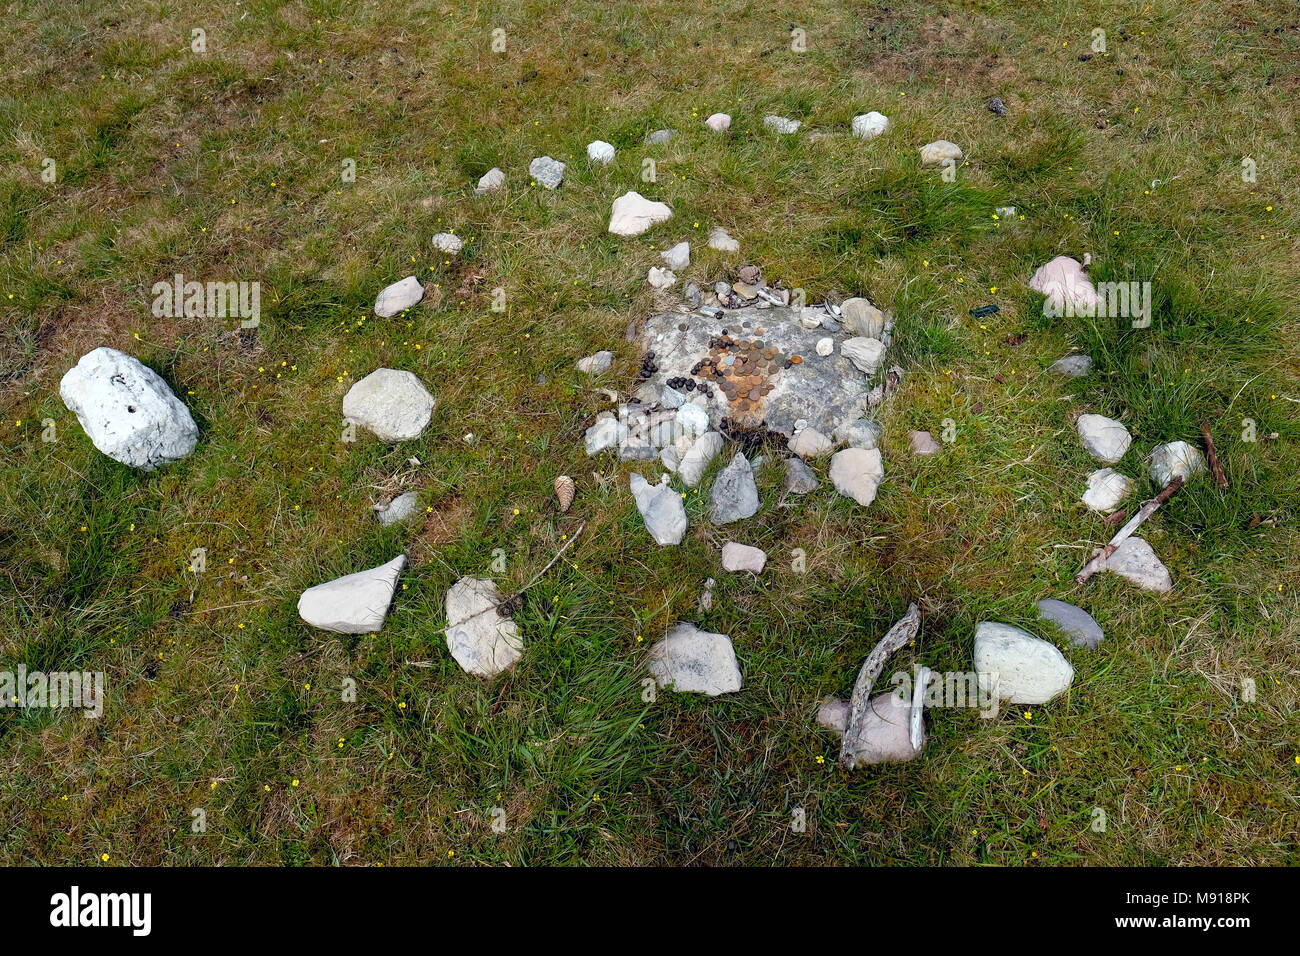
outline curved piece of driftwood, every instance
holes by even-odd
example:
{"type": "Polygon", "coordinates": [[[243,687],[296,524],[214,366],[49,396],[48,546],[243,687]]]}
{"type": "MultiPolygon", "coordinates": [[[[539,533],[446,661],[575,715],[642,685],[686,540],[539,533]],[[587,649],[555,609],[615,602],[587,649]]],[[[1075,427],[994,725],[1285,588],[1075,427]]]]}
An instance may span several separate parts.
{"type": "Polygon", "coordinates": [[[861,734],[863,724],[870,710],[870,694],[876,679],[883,669],[888,657],[914,639],[919,630],[920,614],[916,603],[911,603],[903,617],[894,624],[866,658],[859,672],[849,703],[849,714],[841,744],[839,764],[849,770],[853,764],[853,744],[861,734]]]}

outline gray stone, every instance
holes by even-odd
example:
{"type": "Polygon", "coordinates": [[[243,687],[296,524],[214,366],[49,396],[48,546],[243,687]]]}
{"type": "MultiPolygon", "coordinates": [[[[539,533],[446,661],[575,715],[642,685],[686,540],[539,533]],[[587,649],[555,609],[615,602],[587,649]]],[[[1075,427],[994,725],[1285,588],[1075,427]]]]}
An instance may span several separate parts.
{"type": "Polygon", "coordinates": [[[591,457],[617,444],[619,439],[619,425],[617,419],[610,416],[598,419],[585,433],[584,437],[586,454],[591,457]]]}
{"type": "Polygon", "coordinates": [[[1156,484],[1162,487],[1166,485],[1176,477],[1181,477],[1186,481],[1196,474],[1206,472],[1208,467],[1199,449],[1183,440],[1169,443],[1158,445],[1152,449],[1149,457],[1150,473],[1156,484]]]}
{"type": "Polygon", "coordinates": [[[739,691],[743,682],[730,638],[726,635],[702,631],[689,623],[677,623],[647,654],[647,669],[660,687],[681,692],[701,693],[712,696],[739,691]]]}
{"type": "Polygon", "coordinates": [[[798,457],[794,457],[785,460],[784,490],[796,494],[805,494],[813,491],[820,485],[813,470],[808,464],[798,457]]]}
{"type": "Polygon", "coordinates": [[[1085,376],[1090,372],[1092,365],[1092,360],[1089,355],[1081,354],[1073,354],[1060,358],[1050,365],[1048,370],[1069,378],[1075,378],[1085,376]]]}
{"type": "Polygon", "coordinates": [[[645,145],[661,145],[669,142],[676,136],[676,131],[672,129],[661,129],[652,132],[646,135],[645,140],[645,145]]]}
{"type": "Polygon", "coordinates": [[[728,465],[718,473],[710,493],[711,507],[710,519],[717,526],[750,517],[758,511],[759,499],[751,465],[743,454],[737,453],[728,465]]]}
{"type": "Polygon", "coordinates": [[[1079,417],[1076,426],[1081,442],[1085,450],[1094,457],[1108,464],[1113,464],[1119,461],[1127,451],[1131,443],[1131,437],[1125,426],[1118,421],[1096,414],[1084,414],[1079,417]]]}
{"type": "Polygon", "coordinates": [[[843,330],[850,335],[861,336],[871,339],[879,340],[885,331],[886,320],[883,312],[874,306],[865,298],[855,297],[845,300],[841,305],[841,319],[843,330]]]}
{"type": "Polygon", "coordinates": [[[884,477],[883,461],[879,449],[848,448],[835,453],[830,462],[829,476],[836,490],[841,494],[852,498],[861,505],[868,506],[874,501],[879,486],[884,477]]]}
{"type": "Polygon", "coordinates": [[[1041,618],[1050,621],[1067,635],[1072,645],[1079,647],[1095,648],[1104,638],[1104,631],[1087,612],[1071,604],[1054,599],[1042,599],[1035,604],[1041,618]]]}
{"type": "Polygon", "coordinates": [[[1143,589],[1159,593],[1166,593],[1174,589],[1170,573],[1144,539],[1133,536],[1124,540],[1105,563],[1104,569],[1120,576],[1143,589]]]}
{"type": "Polygon", "coordinates": [[[332,632],[354,634],[378,632],[382,627],[401,572],[407,563],[403,554],[383,565],[344,576],[307,589],[300,597],[297,609],[302,620],[315,627],[332,632]]]}
{"type": "Polygon", "coordinates": [[[853,447],[868,449],[876,448],[883,431],[882,427],[875,422],[864,418],[857,418],[837,427],[835,431],[835,438],[853,447]]]}
{"type": "Polygon", "coordinates": [[[723,545],[721,556],[721,562],[724,569],[730,572],[749,571],[759,575],[762,571],[768,559],[765,552],[758,548],[734,542],[728,542],[723,545]]]}
{"type": "Polygon", "coordinates": [[[414,513],[418,504],[418,495],[414,492],[406,492],[381,505],[377,504],[373,507],[381,526],[389,526],[404,521],[414,513]]]}
{"type": "Polygon", "coordinates": [[[589,375],[597,375],[609,369],[614,359],[614,354],[607,350],[602,350],[578,360],[575,364],[576,370],[589,375]]]}
{"type": "Polygon", "coordinates": [[[548,189],[556,189],[561,185],[567,168],[565,163],[556,160],[548,156],[541,156],[530,161],[529,170],[530,175],[534,181],[548,189]]]}
{"type": "Polygon", "coordinates": [[[665,203],[648,200],[635,191],[630,191],[615,199],[612,205],[611,216],[608,231],[613,234],[630,237],[639,235],[656,225],[671,219],[672,211],[665,203]]]}
{"type": "Polygon", "coordinates": [[[508,617],[502,615],[498,609],[503,599],[494,581],[466,576],[458,580],[448,591],[445,604],[448,623],[446,634],[447,647],[455,660],[467,673],[486,678],[491,678],[512,668],[522,656],[523,644],[518,626],[508,617]]]}
{"type": "Polygon", "coordinates": [[[67,408],[73,412],[92,443],[99,451],[118,462],[148,471],[192,454],[197,443],[198,429],[188,409],[173,393],[161,376],[134,358],[112,348],[99,347],[84,355],[60,380],[60,396],[67,408]]]}
{"type": "Polygon", "coordinates": [[[858,336],[848,339],[841,343],[840,350],[841,355],[848,359],[861,371],[869,375],[873,374],[877,371],[885,353],[885,348],[882,342],[876,339],[858,336]]]}
{"type": "Polygon", "coordinates": [[[475,194],[482,195],[488,192],[502,188],[505,183],[505,175],[503,171],[496,167],[494,167],[481,177],[475,189],[475,194]]]}
{"type": "Polygon", "coordinates": [[[974,648],[974,663],[983,693],[1014,703],[1043,704],[1069,688],[1073,677],[1073,668],[1055,646],[1011,625],[982,621],[976,628],[974,648]]]}
{"type": "Polygon", "coordinates": [[[409,276],[383,289],[377,297],[374,307],[375,314],[384,318],[393,317],[417,304],[423,297],[423,288],[414,276],[409,276]]]}
{"type": "Polygon", "coordinates": [[[345,418],[369,430],[383,441],[399,441],[418,437],[428,425],[435,405],[434,398],[414,374],[408,371],[381,368],[358,381],[351,387],[343,399],[342,410],[345,418]]]}
{"type": "Polygon", "coordinates": [[[683,456],[677,473],[687,488],[694,488],[699,485],[710,463],[722,449],[724,442],[724,437],[720,432],[713,431],[700,435],[683,456]]]}
{"type": "Polygon", "coordinates": [[[680,494],[668,484],[666,479],[657,485],[650,485],[640,474],[634,473],[630,476],[630,486],[638,509],[652,538],[661,546],[679,545],[687,529],[688,521],[680,494]]]}
{"type": "Polygon", "coordinates": [[[810,428],[804,428],[797,431],[793,437],[788,441],[788,448],[795,454],[804,458],[818,457],[830,453],[834,446],[831,439],[816,429],[810,428]]]}
{"type": "Polygon", "coordinates": [[[782,135],[789,135],[797,132],[801,125],[800,121],[787,118],[776,115],[770,114],[764,117],[763,123],[766,128],[782,135]]]}

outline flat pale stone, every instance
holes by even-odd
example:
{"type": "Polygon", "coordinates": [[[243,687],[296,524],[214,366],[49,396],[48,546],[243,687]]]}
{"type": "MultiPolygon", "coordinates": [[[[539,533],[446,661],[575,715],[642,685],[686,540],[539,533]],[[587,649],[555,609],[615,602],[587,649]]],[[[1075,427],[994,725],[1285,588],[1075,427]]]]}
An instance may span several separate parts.
{"type": "Polygon", "coordinates": [[[60,380],[60,396],[69,410],[73,411],[86,434],[100,452],[123,464],[148,471],[191,455],[197,443],[198,429],[187,407],[176,397],[162,377],[136,359],[112,348],[99,347],[83,356],[60,380]]]}
{"type": "Polygon", "coordinates": [[[681,692],[701,693],[712,696],[739,691],[743,682],[730,638],[726,635],[702,631],[688,623],[677,623],[647,654],[647,669],[660,687],[681,692]]]}
{"type": "Polygon", "coordinates": [[[1092,472],[1088,477],[1087,487],[1082,496],[1083,503],[1092,511],[1100,513],[1112,513],[1130,493],[1132,485],[1127,477],[1111,468],[1107,467],[1092,472]]]}
{"type": "Polygon", "coordinates": [[[648,271],[647,280],[652,287],[659,290],[663,290],[669,288],[676,283],[676,275],[669,269],[658,267],[650,267],[648,271]]]}
{"type": "Polygon", "coordinates": [[[660,129],[647,134],[644,140],[646,145],[661,145],[669,142],[676,136],[676,131],[672,129],[660,129]]]}
{"type": "Polygon", "coordinates": [[[805,494],[814,490],[819,486],[819,482],[811,467],[799,457],[793,457],[785,460],[785,474],[783,486],[786,491],[796,494],[805,494]]]}
{"type": "Polygon", "coordinates": [[[1151,450],[1149,458],[1151,478],[1162,488],[1176,477],[1181,477],[1186,481],[1196,474],[1206,472],[1207,466],[1204,458],[1199,449],[1183,440],[1159,445],[1151,450]]]}
{"type": "Polygon", "coordinates": [[[617,419],[610,417],[598,419],[584,434],[585,449],[588,456],[593,456],[604,450],[617,444],[619,437],[619,427],[617,419]]]}
{"type": "Polygon", "coordinates": [[[819,725],[840,735],[844,733],[850,717],[850,706],[848,701],[838,698],[828,697],[821,702],[815,719],[819,725]]]}
{"type": "Polygon", "coordinates": [[[433,397],[414,374],[408,371],[381,368],[353,384],[343,399],[342,410],[345,418],[369,430],[383,441],[399,441],[418,437],[428,425],[435,405],[433,397]]]}
{"type": "Polygon", "coordinates": [[[379,293],[374,306],[375,315],[385,318],[392,317],[412,307],[422,299],[424,290],[414,275],[386,287],[379,293]]]}
{"type": "Polygon", "coordinates": [[[603,165],[613,161],[615,157],[616,153],[614,146],[608,142],[597,140],[589,144],[586,149],[587,155],[591,162],[603,165]]]}
{"type": "Polygon", "coordinates": [[[869,375],[875,373],[878,369],[885,353],[885,347],[883,343],[876,339],[859,336],[847,339],[840,344],[840,354],[847,358],[861,371],[869,375]]]}
{"type": "Polygon", "coordinates": [[[650,201],[635,191],[630,191],[614,200],[608,229],[610,233],[623,236],[637,236],[658,224],[666,221],[672,217],[672,209],[663,202],[650,201]]]}
{"type": "Polygon", "coordinates": [[[574,365],[577,370],[585,374],[596,375],[606,371],[612,364],[615,354],[606,350],[602,350],[578,360],[574,365]]]}
{"type": "Polygon", "coordinates": [[[731,123],[731,115],[724,113],[714,113],[705,120],[705,125],[717,132],[724,132],[730,129],[731,123]]]}
{"type": "Polygon", "coordinates": [[[1070,314],[1093,315],[1099,300],[1094,286],[1080,262],[1068,256],[1058,256],[1036,270],[1029,282],[1030,288],[1046,296],[1044,314],[1055,316],[1070,314]]]}
{"type": "Polygon", "coordinates": [[[999,698],[1014,703],[1043,704],[1069,688],[1073,677],[1073,668],[1055,646],[1011,625],[993,622],[980,622],[976,629],[974,649],[974,667],[979,676],[980,688],[991,695],[995,690],[999,698]]]}
{"type": "Polygon", "coordinates": [[[868,506],[874,501],[879,486],[884,477],[883,460],[879,449],[848,448],[837,452],[832,456],[829,473],[833,485],[840,494],[853,498],[859,505],[868,506]]]}
{"type": "Polygon", "coordinates": [[[1061,358],[1052,363],[1048,370],[1068,378],[1073,378],[1085,376],[1090,372],[1092,365],[1092,360],[1089,355],[1079,354],[1073,354],[1061,358]]]}
{"type": "MultiPolygon", "coordinates": [[[[911,732],[913,713],[912,702],[901,698],[895,691],[873,697],[856,739],[848,749],[849,768],[886,763],[907,762],[915,759],[920,755],[924,741],[923,734],[919,746],[913,744],[911,732]]],[[[832,708],[826,715],[828,721],[838,716],[832,708]]],[[[845,729],[848,721],[846,702],[845,729]]]]}
{"type": "Polygon", "coordinates": [[[758,574],[762,572],[767,560],[767,554],[761,549],[734,542],[728,542],[722,547],[721,562],[724,569],[730,572],[748,571],[758,574]]]}
{"type": "Polygon", "coordinates": [[[834,351],[834,340],[828,335],[817,340],[815,347],[815,351],[818,356],[825,357],[830,356],[834,351]]]}
{"type": "Polygon", "coordinates": [[[874,306],[865,298],[856,297],[845,300],[840,306],[843,331],[852,336],[861,336],[875,340],[880,339],[885,329],[885,317],[883,312],[874,306]]]}
{"type": "Polygon", "coordinates": [[[480,178],[475,189],[475,194],[482,195],[488,192],[502,188],[505,183],[505,175],[503,171],[496,167],[494,167],[480,178]]]}
{"type": "Polygon", "coordinates": [[[805,428],[796,432],[794,436],[788,441],[789,450],[803,458],[818,457],[829,453],[834,448],[834,442],[828,437],[816,429],[810,428],[805,428]]]}
{"type": "Polygon", "coordinates": [[[1044,599],[1035,603],[1041,619],[1051,621],[1067,635],[1072,645],[1081,647],[1094,648],[1104,639],[1104,632],[1098,623],[1086,611],[1071,604],[1054,599],[1044,599]]]}
{"type": "Polygon", "coordinates": [[[1105,570],[1116,574],[1143,589],[1159,593],[1167,593],[1173,589],[1173,582],[1169,572],[1146,541],[1139,537],[1131,536],[1123,541],[1103,566],[1105,570]]]}
{"type": "Polygon", "coordinates": [[[382,627],[402,570],[406,567],[406,556],[401,555],[378,567],[346,575],[325,583],[308,588],[299,598],[297,609],[302,620],[315,627],[332,632],[354,634],[378,632],[382,627]]]}
{"type": "Polygon", "coordinates": [[[877,110],[855,116],[852,120],[851,127],[854,136],[867,140],[872,139],[886,132],[890,124],[889,119],[877,110]]]}
{"type": "Polygon", "coordinates": [[[851,446],[868,449],[876,448],[883,429],[875,422],[861,417],[842,424],[835,429],[835,438],[851,446]]]}
{"type": "Polygon", "coordinates": [[[542,156],[534,159],[530,162],[529,169],[530,175],[534,181],[548,189],[556,189],[561,185],[567,167],[565,163],[556,160],[548,156],[542,156]]]}
{"type": "Polygon", "coordinates": [[[929,431],[910,431],[908,435],[910,440],[913,454],[917,456],[928,456],[936,454],[942,450],[942,446],[936,442],[929,431]]]}
{"type": "Polygon", "coordinates": [[[630,485],[637,507],[652,538],[661,546],[679,545],[687,529],[688,521],[680,494],[669,485],[666,478],[658,485],[650,485],[643,476],[634,472],[630,477],[630,485]]]}
{"type": "Polygon", "coordinates": [[[1080,416],[1075,425],[1084,449],[1094,457],[1108,464],[1113,464],[1119,461],[1127,451],[1131,443],[1131,437],[1126,427],[1119,421],[1095,414],[1085,414],[1080,416]]]}
{"type": "Polygon", "coordinates": [[[718,473],[710,493],[711,507],[710,519],[716,526],[751,517],[759,509],[759,498],[750,463],[743,454],[737,453],[726,467],[718,473]]]}
{"type": "Polygon", "coordinates": [[[935,140],[920,149],[920,157],[923,165],[938,165],[950,160],[957,162],[962,159],[963,153],[960,147],[950,141],[942,140],[935,140]]]}
{"type": "Polygon", "coordinates": [[[738,241],[730,236],[724,228],[716,227],[709,232],[708,243],[709,247],[717,251],[734,253],[739,252],[740,246],[738,241]]]}
{"type": "Polygon", "coordinates": [[[404,521],[414,513],[418,503],[418,495],[414,492],[406,492],[394,498],[383,505],[375,505],[374,510],[381,525],[386,527],[404,521]]]}
{"type": "Polygon", "coordinates": [[[776,115],[770,114],[764,117],[763,123],[766,128],[782,135],[789,135],[797,132],[801,125],[800,121],[776,115]]]}
{"type": "Polygon", "coordinates": [[[431,244],[435,250],[446,253],[450,255],[456,255],[463,249],[464,243],[461,238],[451,233],[444,232],[436,234],[432,237],[431,244]]]}
{"type": "Polygon", "coordinates": [[[690,245],[688,241],[682,241],[660,254],[669,270],[679,271],[688,267],[690,263],[690,245]]]}
{"type": "Polygon", "coordinates": [[[713,431],[704,433],[697,438],[686,453],[682,455],[678,474],[684,484],[689,488],[698,487],[709,465],[721,450],[724,444],[724,437],[720,432],[713,431]]]}
{"type": "Polygon", "coordinates": [[[448,590],[445,603],[447,619],[446,641],[448,649],[458,664],[468,673],[488,679],[512,668],[522,656],[523,644],[518,626],[509,617],[503,617],[497,609],[503,599],[496,585],[492,580],[466,576],[460,579],[448,590]]]}

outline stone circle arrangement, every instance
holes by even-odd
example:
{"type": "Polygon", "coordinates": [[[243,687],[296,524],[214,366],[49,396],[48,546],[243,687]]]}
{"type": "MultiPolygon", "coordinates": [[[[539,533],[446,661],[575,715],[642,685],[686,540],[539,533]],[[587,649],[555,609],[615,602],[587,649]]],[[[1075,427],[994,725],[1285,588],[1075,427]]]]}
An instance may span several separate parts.
{"type": "MultiPolygon", "coordinates": [[[[876,413],[898,388],[906,372],[888,361],[895,316],[861,296],[808,306],[780,282],[768,283],[757,265],[745,265],[732,280],[705,287],[686,279],[678,306],[651,315],[634,328],[641,355],[634,392],[597,415],[583,436],[585,452],[653,466],[659,476],[631,472],[628,489],[645,526],[648,546],[676,547],[688,531],[685,494],[701,487],[715,459],[723,460],[708,491],[709,521],[719,527],[750,518],[761,509],[754,471],[763,461],[745,448],[785,443],[783,492],[794,496],[820,493],[823,473],[835,493],[869,509],[887,475],[876,413]]],[[[86,354],[61,378],[60,395],[100,453],[134,468],[150,471],[191,455],[201,436],[192,415],[159,375],[132,356],[103,346],[86,354]]],[[[925,744],[923,712],[929,669],[920,667],[912,694],[870,693],[890,654],[916,639],[922,621],[914,603],[864,661],[849,700],[824,699],[814,719],[841,739],[840,764],[844,769],[916,759],[925,744]]],[[[447,650],[465,672],[488,680],[514,667],[526,653],[525,637],[511,616],[523,592],[505,598],[494,581],[466,575],[450,586],[445,599],[447,650]]],[[[973,667],[997,701],[1044,705],[1070,688],[1075,671],[1056,645],[1009,624],[985,620],[975,629],[973,667]]],[[[1149,544],[1132,533],[1171,493],[1208,468],[1200,451],[1185,441],[1156,445],[1149,457],[1150,476],[1165,491],[1144,505],[1079,574],[1079,582],[1104,569],[1148,591],[1170,592],[1174,581],[1149,544]]],[[[712,696],[742,692],[743,674],[730,637],[679,620],[648,650],[644,667],[661,689],[712,696]]],[[[382,628],[408,560],[401,553],[385,563],[309,587],[296,605],[302,621],[320,630],[343,634],[375,633],[382,628]]],[[[354,383],[341,401],[344,420],[391,444],[416,438],[428,428],[437,400],[411,371],[379,368],[354,383]]],[[[1080,446],[1103,466],[1087,476],[1082,503],[1119,525],[1134,482],[1114,468],[1130,448],[1131,436],[1122,422],[1097,414],[1082,414],[1075,423],[1080,446]]],[[[1061,255],[1039,268],[1028,282],[1053,308],[1084,307],[1098,299],[1083,262],[1061,255]]],[[[672,220],[671,207],[630,190],[612,201],[608,232],[633,238],[672,220]]],[[[1038,617],[1060,629],[1074,647],[1093,650],[1104,638],[1100,625],[1082,608],[1051,598],[1037,602],[1038,617]]],[[[418,305],[426,291],[414,275],[379,290],[374,315],[391,319],[418,305]]],[[[647,271],[649,285],[666,294],[691,265],[691,244],[681,240],[647,271]]],[[[721,547],[720,566],[726,573],[762,575],[768,558],[763,550],[730,540],[721,547]]],[[[539,156],[527,167],[531,181],[547,189],[561,189],[568,166],[549,156],[539,156]]],[[[417,510],[417,495],[411,490],[374,506],[382,525],[400,523],[417,510]]],[[[921,164],[931,166],[962,160],[961,147],[941,139],[919,148],[921,164]]],[[[874,111],[853,118],[852,134],[867,140],[887,133],[890,119],[874,111]]],[[[574,362],[578,373],[596,379],[610,371],[616,355],[603,349],[574,362]]],[[[1069,379],[1090,374],[1092,359],[1076,353],[1057,360],[1048,370],[1069,379]]],[[[561,512],[568,512],[579,492],[574,479],[561,474],[554,485],[561,512]]],[[[719,225],[708,233],[709,248],[735,255],[741,244],[719,225]]],[[[942,446],[927,432],[910,432],[912,455],[942,454],[942,446]]],[[[495,166],[476,183],[479,196],[506,188],[507,174],[495,166]]],[[[615,147],[598,139],[587,147],[588,162],[601,166],[614,160],[615,147]]],[[[798,133],[800,122],[769,114],[763,127],[783,137],[798,133]]],[[[464,242],[452,233],[438,233],[431,245],[446,256],[458,255],[464,242]]],[[[717,112],[703,122],[711,131],[727,133],[732,118],[717,112]]],[[[657,130],[645,138],[649,145],[671,141],[674,130],[657,130]]],[[[705,581],[700,608],[711,607],[713,578],[705,581]]]]}

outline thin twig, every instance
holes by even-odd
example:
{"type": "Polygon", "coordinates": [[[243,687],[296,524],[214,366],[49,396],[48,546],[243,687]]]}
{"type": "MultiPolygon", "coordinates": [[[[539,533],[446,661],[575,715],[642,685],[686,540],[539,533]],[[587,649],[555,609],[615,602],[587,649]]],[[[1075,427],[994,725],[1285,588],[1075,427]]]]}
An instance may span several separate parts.
{"type": "Polygon", "coordinates": [[[1227,478],[1221,463],[1207,422],[1201,422],[1200,431],[1206,450],[1209,463],[1217,485],[1222,490],[1227,490],[1229,486],[1227,478]]]}

